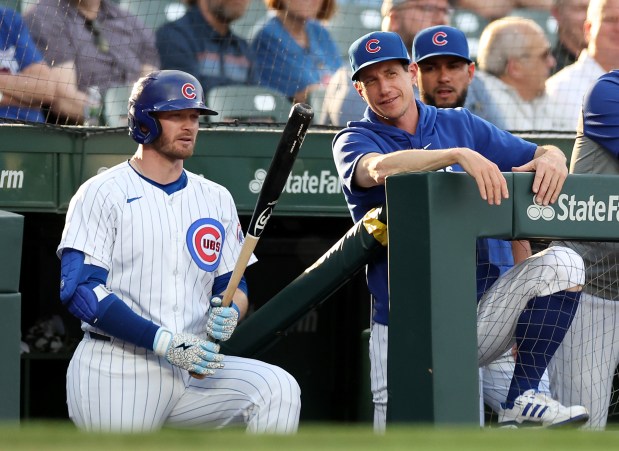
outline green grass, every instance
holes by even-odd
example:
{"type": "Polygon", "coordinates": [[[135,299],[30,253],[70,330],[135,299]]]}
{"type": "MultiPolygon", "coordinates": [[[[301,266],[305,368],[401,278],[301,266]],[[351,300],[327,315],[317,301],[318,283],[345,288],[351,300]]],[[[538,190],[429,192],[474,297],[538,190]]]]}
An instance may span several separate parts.
{"type": "Polygon", "coordinates": [[[319,451],[340,450],[362,450],[375,451],[398,450],[446,450],[502,451],[515,450],[540,451],[577,449],[582,450],[617,450],[619,446],[619,431],[615,429],[602,432],[593,432],[577,430],[511,430],[446,427],[391,427],[385,436],[374,435],[369,425],[334,425],[302,424],[298,433],[292,436],[250,435],[238,430],[206,431],[167,429],[151,434],[98,434],[79,432],[69,422],[28,422],[21,425],[0,425],[0,451],[27,450],[56,450],[60,451],[81,450],[127,451],[132,450],[188,450],[258,451],[263,450],[315,450],[319,451]]]}

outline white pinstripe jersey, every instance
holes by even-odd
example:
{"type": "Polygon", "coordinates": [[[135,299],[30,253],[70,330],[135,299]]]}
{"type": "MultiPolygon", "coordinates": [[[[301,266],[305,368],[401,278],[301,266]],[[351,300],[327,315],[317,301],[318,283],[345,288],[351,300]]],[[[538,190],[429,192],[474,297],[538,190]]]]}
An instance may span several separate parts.
{"type": "MultiPolygon", "coordinates": [[[[110,271],[106,286],[123,300],[135,313],[173,331],[204,335],[213,282],[215,277],[232,271],[241,248],[243,235],[233,198],[225,187],[185,170],[189,182],[186,187],[170,195],[137,174],[126,161],[90,179],[83,184],[72,199],[68,210],[66,223],[58,249],[59,256],[63,248],[77,249],[92,257],[95,263],[110,271]]],[[[92,328],[84,322],[81,327],[86,330],[92,328]]],[[[257,261],[253,255],[249,263],[257,261]]]]}

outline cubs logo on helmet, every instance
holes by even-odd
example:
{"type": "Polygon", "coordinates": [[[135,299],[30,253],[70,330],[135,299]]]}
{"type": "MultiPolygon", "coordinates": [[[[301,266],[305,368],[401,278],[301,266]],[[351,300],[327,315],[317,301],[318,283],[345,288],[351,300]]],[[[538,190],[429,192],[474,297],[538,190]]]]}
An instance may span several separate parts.
{"type": "Polygon", "coordinates": [[[191,100],[196,98],[197,96],[195,90],[196,92],[196,90],[195,86],[191,83],[185,83],[182,87],[182,95],[186,98],[191,100]]]}
{"type": "Polygon", "coordinates": [[[222,224],[217,220],[210,218],[203,218],[194,222],[187,231],[186,240],[187,247],[194,262],[203,270],[209,272],[213,272],[218,267],[225,238],[225,230],[222,224]]]}

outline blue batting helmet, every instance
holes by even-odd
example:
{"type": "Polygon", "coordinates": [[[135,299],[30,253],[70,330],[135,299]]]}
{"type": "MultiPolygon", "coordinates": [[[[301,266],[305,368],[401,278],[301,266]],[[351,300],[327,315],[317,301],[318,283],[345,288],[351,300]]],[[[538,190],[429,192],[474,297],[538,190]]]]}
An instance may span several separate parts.
{"type": "Polygon", "coordinates": [[[168,111],[188,109],[198,109],[202,115],[217,115],[218,113],[208,108],[205,104],[204,92],[198,80],[190,74],[177,70],[162,70],[152,72],[144,77],[140,78],[135,84],[129,99],[128,112],[129,133],[134,140],[141,144],[148,144],[155,140],[161,133],[161,126],[158,120],[152,113],[160,111],[168,111]]]}

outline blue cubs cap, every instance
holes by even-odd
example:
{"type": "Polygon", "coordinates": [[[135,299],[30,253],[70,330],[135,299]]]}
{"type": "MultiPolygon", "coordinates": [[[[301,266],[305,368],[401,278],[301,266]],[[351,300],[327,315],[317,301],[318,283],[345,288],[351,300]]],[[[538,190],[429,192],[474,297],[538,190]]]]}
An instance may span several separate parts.
{"type": "Polygon", "coordinates": [[[410,59],[405,45],[399,35],[393,32],[376,31],[365,35],[355,41],[349,48],[349,57],[352,70],[352,80],[356,81],[358,73],[361,69],[373,64],[394,59],[406,61],[410,65],[410,59]]]}
{"type": "Polygon", "coordinates": [[[467,38],[461,30],[448,26],[441,25],[427,28],[418,33],[414,39],[412,52],[414,62],[418,63],[429,57],[450,55],[459,57],[471,63],[467,38]]]}

